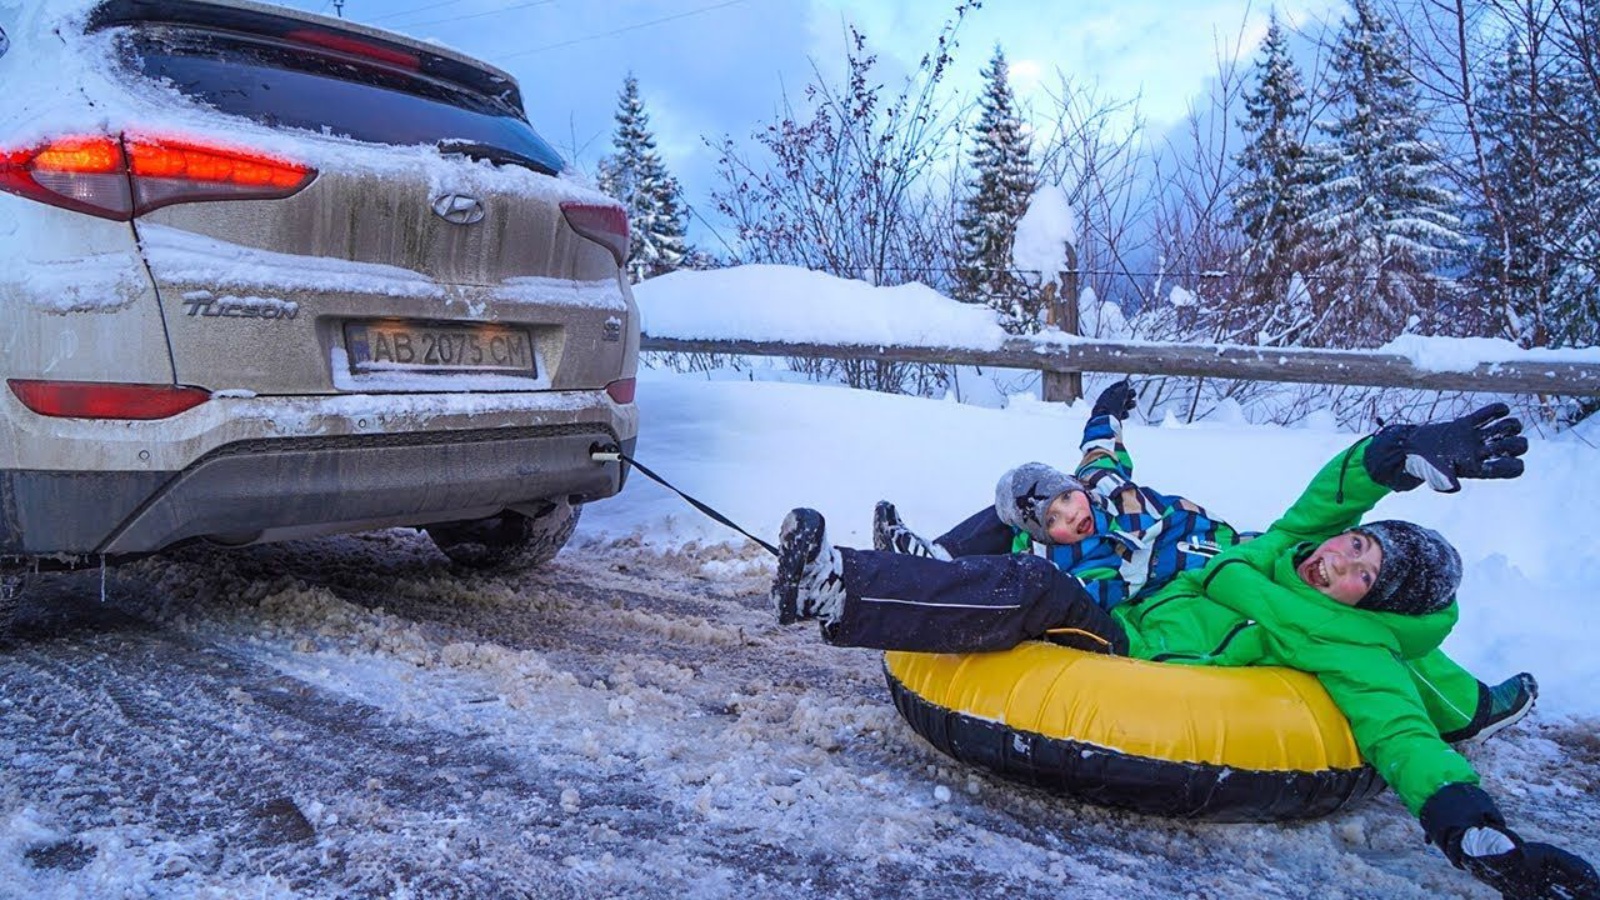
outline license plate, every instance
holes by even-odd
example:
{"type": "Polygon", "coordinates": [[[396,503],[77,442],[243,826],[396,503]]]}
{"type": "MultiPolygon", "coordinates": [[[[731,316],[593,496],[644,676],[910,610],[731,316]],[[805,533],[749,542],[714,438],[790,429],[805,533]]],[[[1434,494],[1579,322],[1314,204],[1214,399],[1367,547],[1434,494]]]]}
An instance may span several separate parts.
{"type": "Polygon", "coordinates": [[[484,372],[533,376],[537,375],[530,334],[524,329],[494,325],[442,325],[396,322],[364,322],[345,324],[345,340],[352,373],[396,372],[446,373],[453,372],[484,372]]]}

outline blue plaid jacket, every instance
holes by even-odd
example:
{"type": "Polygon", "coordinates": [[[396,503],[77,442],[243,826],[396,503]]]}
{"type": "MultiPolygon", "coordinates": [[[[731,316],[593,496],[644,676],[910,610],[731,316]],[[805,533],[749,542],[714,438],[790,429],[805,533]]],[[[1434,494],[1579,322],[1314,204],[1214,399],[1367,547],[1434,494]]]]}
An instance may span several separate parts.
{"type": "MultiPolygon", "coordinates": [[[[1132,482],[1133,463],[1121,439],[1121,421],[1111,415],[1093,416],[1085,426],[1081,449],[1085,452],[1075,474],[1088,488],[1096,533],[1076,544],[1048,546],[1046,554],[1058,567],[1079,579],[1101,607],[1108,610],[1128,600],[1134,603],[1163,586],[1184,570],[1202,567],[1215,553],[1240,541],[1239,533],[1227,523],[1211,517],[1201,506],[1181,496],[1164,494],[1132,482]]],[[[1020,549],[1027,549],[1028,535],[1019,531],[1020,549]]]]}

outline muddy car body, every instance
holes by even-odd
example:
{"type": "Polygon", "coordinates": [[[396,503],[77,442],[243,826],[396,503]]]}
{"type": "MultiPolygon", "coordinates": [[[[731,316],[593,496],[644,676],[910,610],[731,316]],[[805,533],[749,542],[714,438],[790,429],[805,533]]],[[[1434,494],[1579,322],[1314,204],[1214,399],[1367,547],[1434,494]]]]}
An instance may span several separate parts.
{"type": "Polygon", "coordinates": [[[535,563],[552,556],[571,532],[580,504],[618,493],[626,473],[615,457],[595,458],[597,446],[631,451],[639,426],[633,395],[640,327],[622,265],[628,224],[616,203],[561,174],[563,163],[527,122],[516,81],[491,66],[447,50],[338,20],[240,0],[110,0],[74,9],[50,2],[0,8],[9,46],[0,57],[0,84],[29,86],[0,94],[0,416],[0,568],[10,572],[149,554],[192,539],[239,544],[394,526],[423,527],[458,562],[535,563]]]}

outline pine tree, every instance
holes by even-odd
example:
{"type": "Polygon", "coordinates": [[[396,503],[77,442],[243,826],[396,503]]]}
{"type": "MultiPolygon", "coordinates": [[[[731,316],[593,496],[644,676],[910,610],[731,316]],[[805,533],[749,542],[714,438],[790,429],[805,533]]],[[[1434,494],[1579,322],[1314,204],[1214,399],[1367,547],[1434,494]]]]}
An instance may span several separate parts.
{"type": "MultiPolygon", "coordinates": [[[[985,85],[970,163],[974,173],[957,222],[960,238],[957,298],[971,302],[982,302],[1000,311],[1005,328],[1015,333],[1036,332],[1039,327],[1040,296],[1012,271],[1011,254],[1017,225],[1027,208],[1036,183],[1036,174],[1011,87],[1007,62],[998,45],[987,68],[981,72],[985,85]]],[[[1046,281],[1054,278],[1056,273],[1042,273],[1046,281]]]]}
{"type": "MultiPolygon", "coordinates": [[[[1561,208],[1573,212],[1554,236],[1560,265],[1552,286],[1552,344],[1559,346],[1600,346],[1600,26],[1600,0],[1572,0],[1563,10],[1558,40],[1559,67],[1564,103],[1558,116],[1552,117],[1558,125],[1555,151],[1565,164],[1557,198],[1561,208]]],[[[1592,412],[1600,403],[1591,399],[1585,406],[1592,412]]]]}
{"type": "Polygon", "coordinates": [[[1417,86],[1407,73],[1387,23],[1368,0],[1352,0],[1354,18],[1344,21],[1333,55],[1334,78],[1326,100],[1337,116],[1316,126],[1329,140],[1313,148],[1313,182],[1307,196],[1317,252],[1329,262],[1317,272],[1318,316],[1307,343],[1343,346],[1383,343],[1405,330],[1414,320],[1431,321],[1447,308],[1449,283],[1437,275],[1463,244],[1453,193],[1442,186],[1442,150],[1425,139],[1417,86]]]}
{"type": "Polygon", "coordinates": [[[1479,111],[1484,135],[1487,197],[1468,220],[1477,243],[1468,269],[1493,332],[1526,347],[1544,346],[1570,338],[1561,311],[1571,309],[1573,279],[1567,270],[1572,261],[1562,253],[1562,237],[1580,225],[1585,204],[1581,192],[1573,188],[1583,181],[1581,150],[1575,153],[1562,136],[1562,124],[1578,120],[1582,114],[1574,81],[1549,61],[1533,60],[1524,52],[1521,34],[1509,35],[1503,53],[1485,73],[1479,111]]]}
{"type": "Polygon", "coordinates": [[[1233,206],[1233,223],[1246,237],[1240,303],[1222,324],[1222,333],[1259,343],[1294,344],[1310,313],[1292,301],[1305,293],[1289,291],[1292,276],[1308,262],[1305,244],[1310,157],[1305,141],[1309,126],[1306,95],[1299,70],[1290,57],[1287,38],[1274,12],[1256,64],[1256,88],[1246,99],[1246,116],[1238,123],[1248,141],[1234,159],[1241,177],[1230,196],[1233,206]]]}
{"type": "Polygon", "coordinates": [[[657,151],[636,78],[630,74],[625,79],[615,118],[617,126],[613,141],[615,153],[601,161],[598,181],[601,189],[622,202],[628,213],[630,229],[630,248],[626,266],[633,283],[679,268],[690,255],[685,236],[687,211],[683,203],[680,184],[667,171],[657,151]]]}

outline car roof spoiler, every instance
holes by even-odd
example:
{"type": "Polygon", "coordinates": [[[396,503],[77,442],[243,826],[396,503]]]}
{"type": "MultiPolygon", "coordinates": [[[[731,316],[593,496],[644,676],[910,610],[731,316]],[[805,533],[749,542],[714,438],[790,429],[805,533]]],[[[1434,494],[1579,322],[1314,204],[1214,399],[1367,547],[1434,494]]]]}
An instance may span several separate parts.
{"type": "Polygon", "coordinates": [[[115,27],[157,24],[226,32],[301,45],[310,50],[364,57],[368,62],[411,69],[424,76],[449,83],[507,107],[526,120],[519,87],[513,75],[480,61],[443,48],[344,20],[243,0],[108,0],[91,11],[86,30],[92,32],[115,27]]]}

